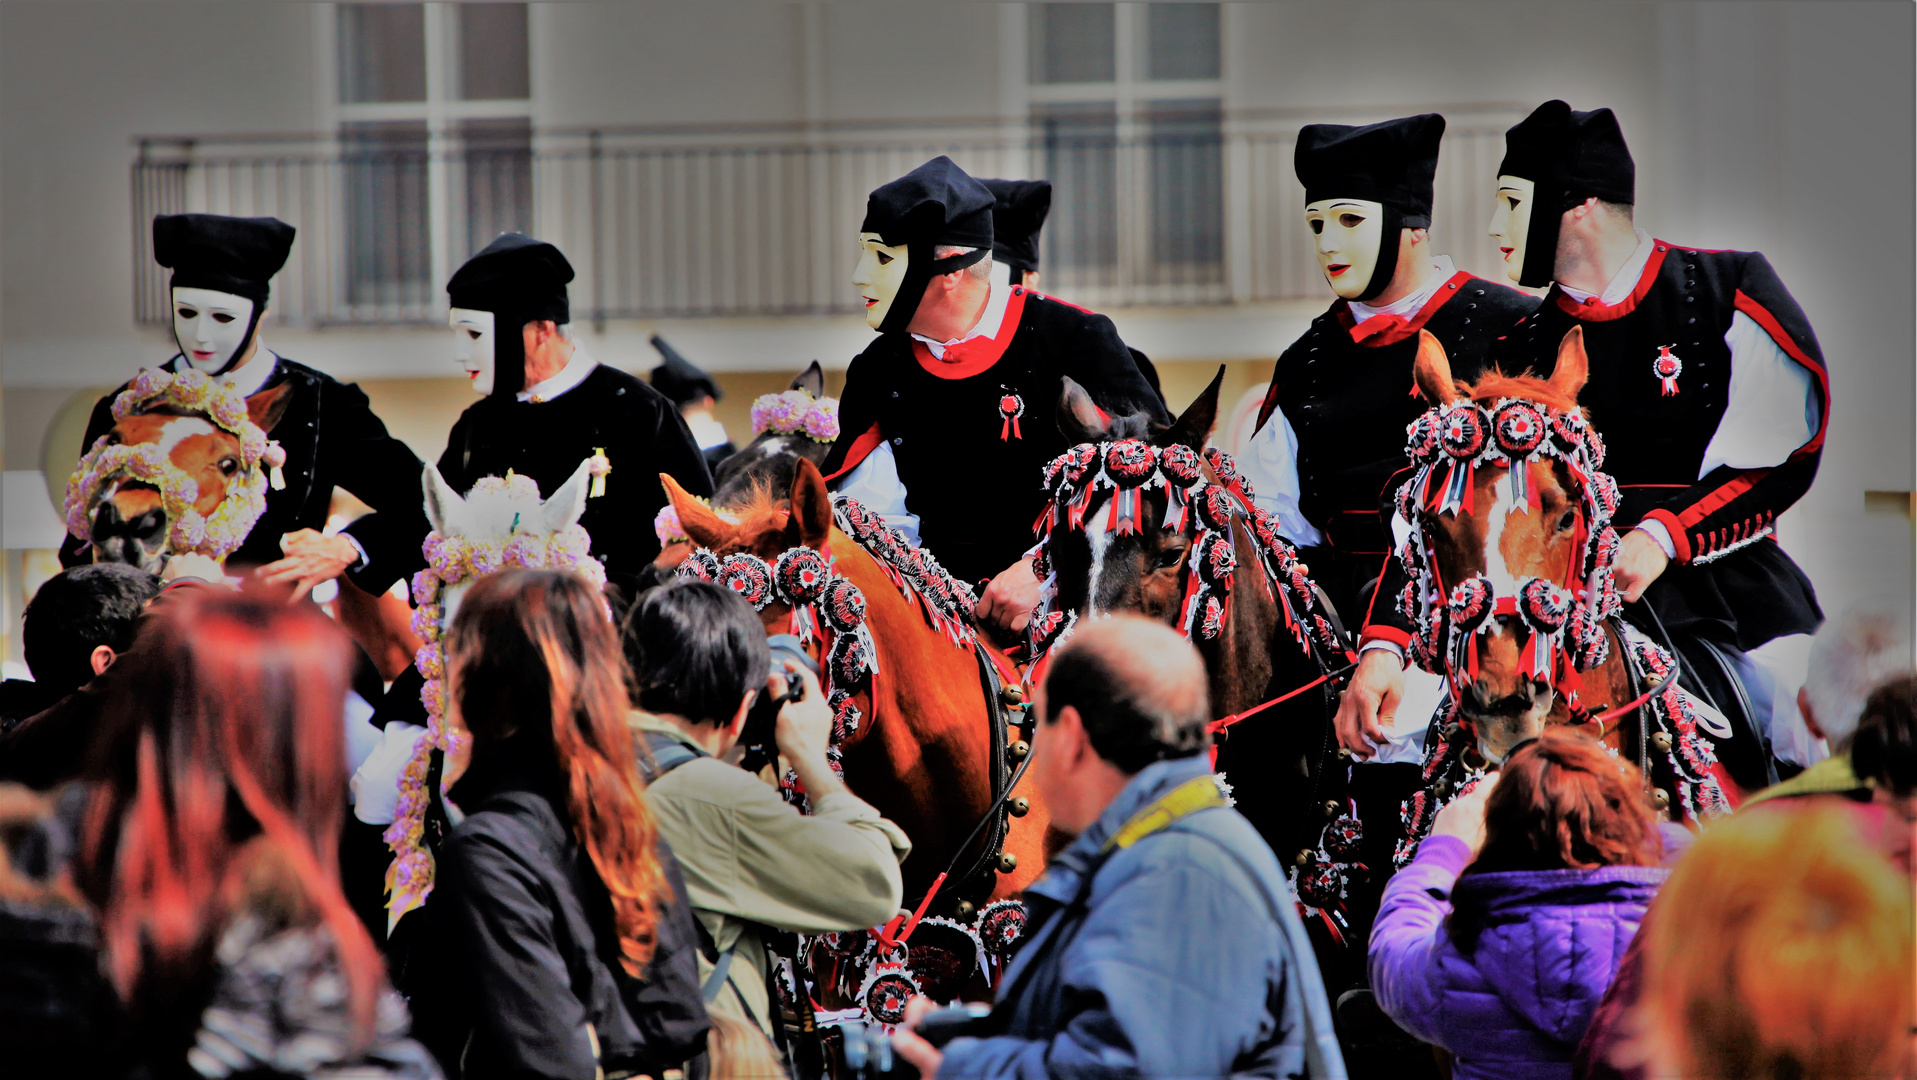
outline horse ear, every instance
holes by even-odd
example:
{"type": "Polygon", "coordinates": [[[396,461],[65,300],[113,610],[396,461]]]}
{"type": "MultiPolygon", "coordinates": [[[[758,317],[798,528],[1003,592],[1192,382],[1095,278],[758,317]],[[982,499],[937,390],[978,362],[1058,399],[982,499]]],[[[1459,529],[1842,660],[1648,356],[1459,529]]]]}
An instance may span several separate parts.
{"type": "Polygon", "coordinates": [[[733,537],[734,527],[720,517],[704,502],[689,493],[669,474],[660,473],[660,481],[689,539],[699,546],[710,549],[720,549],[733,537]]]}
{"type": "Polygon", "coordinates": [[[1057,409],[1057,425],[1067,444],[1103,442],[1110,430],[1110,417],[1099,408],[1085,389],[1068,375],[1061,378],[1061,394],[1057,409]]]}
{"type": "Polygon", "coordinates": [[[815,398],[823,397],[825,381],[821,365],[814,359],[810,364],[793,379],[789,385],[789,389],[801,390],[805,391],[815,398]]]}
{"type": "Polygon", "coordinates": [[[822,551],[826,548],[833,519],[832,504],[821,473],[810,459],[800,458],[797,464],[790,493],[787,535],[789,541],[822,551]]]}
{"type": "Polygon", "coordinates": [[[1551,386],[1575,402],[1588,379],[1589,363],[1583,340],[1582,326],[1574,326],[1561,341],[1553,373],[1548,381],[1551,386]]]}
{"type": "Polygon", "coordinates": [[[591,458],[583,460],[566,482],[542,504],[541,515],[549,532],[558,532],[576,522],[583,514],[589,486],[591,458]]]}
{"type": "Polygon", "coordinates": [[[464,505],[464,500],[444,479],[434,464],[427,463],[422,474],[422,482],[426,514],[434,531],[444,536],[451,534],[450,524],[454,513],[464,505]]]}
{"type": "Polygon", "coordinates": [[[1446,405],[1465,396],[1457,389],[1448,357],[1438,339],[1428,331],[1420,330],[1419,343],[1414,366],[1414,379],[1425,400],[1435,405],[1446,405]]]}
{"type": "Polygon", "coordinates": [[[249,417],[261,430],[270,434],[282,418],[292,400],[290,381],[258,392],[246,399],[249,417]]]}
{"type": "Polygon", "coordinates": [[[1183,445],[1198,451],[1206,445],[1215,426],[1222,383],[1226,370],[1221,364],[1217,373],[1209,384],[1166,431],[1153,441],[1162,446],[1183,445]]]}

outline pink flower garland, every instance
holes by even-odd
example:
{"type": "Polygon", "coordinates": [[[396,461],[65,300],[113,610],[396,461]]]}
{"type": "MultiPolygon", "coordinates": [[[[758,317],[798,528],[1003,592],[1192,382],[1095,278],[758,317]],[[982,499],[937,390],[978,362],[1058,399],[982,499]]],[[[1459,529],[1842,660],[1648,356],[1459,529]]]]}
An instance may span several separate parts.
{"type": "Polygon", "coordinates": [[[750,413],[755,436],[770,431],[789,434],[801,434],[816,441],[831,442],[839,435],[838,399],[829,397],[815,398],[805,390],[793,389],[781,393],[762,395],[753,402],[750,413]]]}

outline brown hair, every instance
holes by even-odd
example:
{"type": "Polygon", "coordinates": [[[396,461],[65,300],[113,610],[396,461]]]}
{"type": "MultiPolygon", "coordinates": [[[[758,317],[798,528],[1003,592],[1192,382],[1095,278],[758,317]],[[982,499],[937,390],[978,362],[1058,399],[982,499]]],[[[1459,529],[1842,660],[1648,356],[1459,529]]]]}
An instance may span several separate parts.
{"type": "Polygon", "coordinates": [[[1570,727],[1551,726],[1507,757],[1485,809],[1485,844],[1466,873],[1591,868],[1606,866],[1656,866],[1663,853],[1656,812],[1645,792],[1641,772],[1630,763],[1612,755],[1600,742],[1570,727]]]}
{"type": "Polygon", "coordinates": [[[1713,825],[1685,856],[1658,896],[1645,923],[1644,1046],[1656,1074],[1732,1080],[1837,1080],[1894,1075],[1913,1007],[1913,944],[1911,882],[1859,837],[1849,806],[1828,800],[1775,800],[1713,825]]]}
{"type": "Polygon", "coordinates": [[[316,609],[219,589],[191,589],[155,609],[132,649],[115,665],[87,773],[93,781],[74,876],[80,891],[99,913],[105,971],[134,1013],[162,1016],[205,989],[218,936],[232,916],[247,910],[292,924],[323,924],[330,933],[344,971],[357,1039],[371,1034],[382,964],[377,949],[340,891],[337,848],[344,812],[344,712],[352,649],[340,628],[316,609]]]}
{"type": "Polygon", "coordinates": [[[574,831],[610,895],[622,967],[640,979],[655,947],[655,929],[669,889],[657,855],[658,831],[640,790],[629,730],[622,656],[603,596],[572,574],[542,570],[513,570],[480,578],[463,598],[447,637],[448,672],[459,717],[473,736],[472,772],[482,771],[489,755],[522,753],[524,738],[552,754],[574,831]]]}

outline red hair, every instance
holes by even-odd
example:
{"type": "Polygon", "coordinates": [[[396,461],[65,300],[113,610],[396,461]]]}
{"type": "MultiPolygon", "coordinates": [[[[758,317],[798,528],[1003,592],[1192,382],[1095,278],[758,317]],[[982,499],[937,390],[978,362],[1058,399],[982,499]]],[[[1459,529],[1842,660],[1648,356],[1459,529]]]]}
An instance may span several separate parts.
{"type": "Polygon", "coordinates": [[[630,731],[625,719],[628,708],[622,654],[602,595],[574,575],[554,571],[512,570],[480,578],[463,597],[448,635],[449,677],[459,717],[473,738],[471,773],[482,771],[491,753],[520,753],[527,738],[552,753],[573,828],[610,895],[622,966],[640,979],[656,944],[656,928],[669,889],[657,855],[658,831],[640,790],[630,731]]]}
{"type": "Polygon", "coordinates": [[[105,967],[115,987],[136,1012],[172,1009],[180,994],[204,986],[213,966],[212,947],[231,918],[250,910],[329,930],[345,973],[356,1037],[362,1042],[371,1035],[382,968],[378,950],[339,889],[337,848],[344,812],[344,710],[352,653],[343,631],[316,609],[224,590],[192,589],[168,597],[149,619],[133,647],[116,665],[88,767],[93,784],[75,870],[76,884],[100,914],[105,967]]]}
{"type": "Polygon", "coordinates": [[[1663,853],[1656,812],[1646,793],[1641,773],[1634,765],[1611,754],[1600,742],[1568,726],[1547,726],[1537,739],[1520,746],[1501,766],[1498,782],[1485,804],[1485,845],[1467,872],[1484,872],[1594,868],[1605,866],[1656,866],[1663,853]]]}

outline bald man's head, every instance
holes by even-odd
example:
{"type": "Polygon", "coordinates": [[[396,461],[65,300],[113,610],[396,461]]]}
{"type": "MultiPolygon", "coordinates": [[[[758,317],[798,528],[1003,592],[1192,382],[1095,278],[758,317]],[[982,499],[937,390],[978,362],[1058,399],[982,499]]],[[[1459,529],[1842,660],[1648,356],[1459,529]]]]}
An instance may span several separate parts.
{"type": "Polygon", "coordinates": [[[1098,756],[1130,775],[1158,760],[1190,756],[1209,748],[1209,705],[1203,661],[1191,643],[1171,627],[1129,614],[1079,622],[1068,640],[1052,656],[1045,682],[1047,721],[1067,705],[1075,707],[1098,756]]]}

